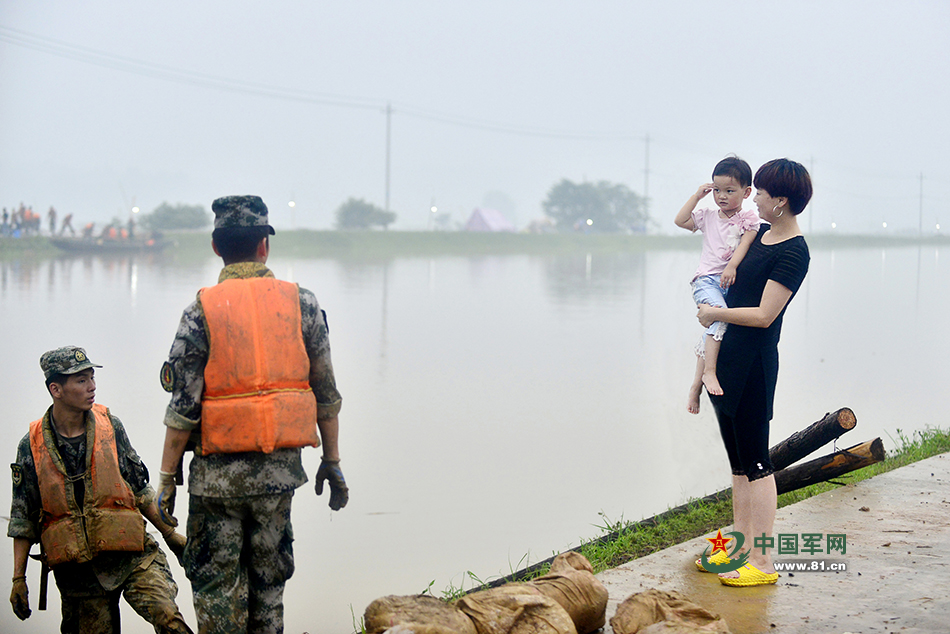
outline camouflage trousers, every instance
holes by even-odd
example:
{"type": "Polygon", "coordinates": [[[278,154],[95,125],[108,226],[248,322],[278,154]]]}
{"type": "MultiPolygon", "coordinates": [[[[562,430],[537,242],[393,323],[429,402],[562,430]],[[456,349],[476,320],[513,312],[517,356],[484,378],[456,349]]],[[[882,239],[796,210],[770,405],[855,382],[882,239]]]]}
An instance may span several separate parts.
{"type": "Polygon", "coordinates": [[[192,585],[199,634],[283,633],[283,594],[285,583],[294,573],[292,541],[293,535],[290,519],[293,490],[282,494],[227,498],[190,496],[187,535],[188,540],[183,559],[185,571],[192,585]]]}
{"type": "Polygon", "coordinates": [[[62,609],[61,633],[66,634],[117,634],[121,631],[120,622],[119,599],[121,594],[132,608],[148,622],[152,624],[157,634],[192,634],[192,630],[186,624],[175,602],[178,587],[173,578],[164,553],[158,549],[154,557],[145,559],[142,564],[134,569],[120,586],[113,590],[105,590],[89,565],[70,566],[68,572],[70,579],[61,584],[57,574],[57,585],[60,590],[62,609]]]}

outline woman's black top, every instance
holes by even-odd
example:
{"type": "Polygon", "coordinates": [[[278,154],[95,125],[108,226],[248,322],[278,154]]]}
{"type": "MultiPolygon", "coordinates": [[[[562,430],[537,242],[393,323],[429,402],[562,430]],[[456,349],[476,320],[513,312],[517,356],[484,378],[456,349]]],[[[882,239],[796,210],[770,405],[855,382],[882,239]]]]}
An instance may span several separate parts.
{"type": "Polygon", "coordinates": [[[810,257],[805,238],[798,236],[773,245],[762,244],[762,237],[771,226],[763,222],[747,254],[737,268],[736,281],[729,291],[726,300],[730,308],[759,306],[767,282],[772,279],[792,291],[792,297],[768,328],[759,328],[729,324],[722,341],[717,366],[717,376],[724,393],[721,397],[716,397],[717,408],[729,416],[735,416],[751,366],[758,355],[761,359],[764,370],[768,409],[766,422],[772,419],[772,407],[778,370],[778,344],[785,310],[799,289],[807,273],[810,257]]]}

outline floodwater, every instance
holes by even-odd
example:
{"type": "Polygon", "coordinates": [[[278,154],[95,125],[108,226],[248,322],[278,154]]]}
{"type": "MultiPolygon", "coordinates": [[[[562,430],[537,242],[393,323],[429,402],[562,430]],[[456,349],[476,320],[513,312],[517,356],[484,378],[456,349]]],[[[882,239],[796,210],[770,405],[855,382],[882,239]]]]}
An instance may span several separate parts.
{"type": "MultiPolygon", "coordinates": [[[[333,514],[308,484],[297,491],[293,513],[297,571],[285,591],[286,632],[349,633],[367,604],[378,596],[442,590],[504,575],[600,534],[604,523],[640,519],[728,486],[729,471],[708,400],[697,417],[686,413],[686,392],[695,366],[691,348],[701,335],[687,285],[699,252],[670,250],[608,255],[399,258],[380,263],[281,257],[277,241],[269,264],[278,276],[313,290],[328,313],[334,364],[344,404],[341,416],[341,452],[352,499],[345,510],[333,514]]],[[[897,437],[931,425],[946,427],[946,361],[950,353],[945,317],[950,307],[950,248],[916,247],[813,249],[810,275],[785,317],[772,443],[843,406],[854,409],[859,425],[838,442],[842,448],[880,436],[890,449],[897,437]]],[[[164,430],[161,423],[167,399],[158,378],[181,312],[200,287],[215,283],[220,261],[210,254],[206,260],[179,262],[173,254],[156,257],[85,257],[0,261],[0,319],[5,367],[0,388],[5,408],[0,437],[12,463],[17,441],[50,404],[37,362],[41,352],[62,345],[82,345],[99,365],[97,399],[120,417],[156,481],[164,430]]],[[[37,613],[38,567],[33,563],[29,575],[34,617],[20,624],[8,608],[0,609],[0,632],[46,632],[58,629],[59,597],[51,582],[49,612],[37,613]]],[[[190,585],[174,563],[182,612],[194,624],[190,585]]],[[[124,605],[124,632],[152,631],[124,605]]],[[[1,539],[0,565],[12,570],[11,539],[1,539]]],[[[319,462],[319,450],[305,450],[305,465],[312,476],[319,462]]],[[[9,508],[9,480],[0,487],[0,510],[9,508]]],[[[186,515],[183,491],[178,516],[186,515]]]]}

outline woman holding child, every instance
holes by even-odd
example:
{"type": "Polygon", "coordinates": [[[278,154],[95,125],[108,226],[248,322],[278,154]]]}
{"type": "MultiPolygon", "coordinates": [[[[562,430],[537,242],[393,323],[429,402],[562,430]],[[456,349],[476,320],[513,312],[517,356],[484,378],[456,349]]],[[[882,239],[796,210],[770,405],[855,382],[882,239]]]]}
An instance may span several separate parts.
{"type": "Polygon", "coordinates": [[[768,549],[752,548],[756,536],[772,536],[777,498],[772,466],[769,459],[769,432],[778,368],[778,345],[784,312],[801,285],[808,270],[809,251],[798,224],[798,217],[812,196],[810,175],[803,166],[787,159],[775,159],[760,167],[752,180],[756,190],[754,201],[763,222],[736,272],[735,282],[727,297],[727,307],[698,305],[698,319],[705,328],[717,321],[729,324],[720,345],[717,373],[722,395],[710,394],[732,470],[734,528],[744,536],[746,548],[751,548],[748,563],[735,571],[719,574],[724,585],[745,586],[775,583],[777,578],[768,549]]]}

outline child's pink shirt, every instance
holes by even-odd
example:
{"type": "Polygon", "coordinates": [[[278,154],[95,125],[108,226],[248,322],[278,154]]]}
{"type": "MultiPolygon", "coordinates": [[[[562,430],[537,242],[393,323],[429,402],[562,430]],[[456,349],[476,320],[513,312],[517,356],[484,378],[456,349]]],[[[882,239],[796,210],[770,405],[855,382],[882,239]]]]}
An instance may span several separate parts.
{"type": "Polygon", "coordinates": [[[693,279],[701,276],[721,274],[728,263],[740,241],[741,235],[747,231],[758,230],[761,220],[755,211],[743,208],[728,219],[721,217],[718,208],[703,208],[694,210],[692,214],[695,230],[703,232],[703,246],[699,266],[693,279]]]}

